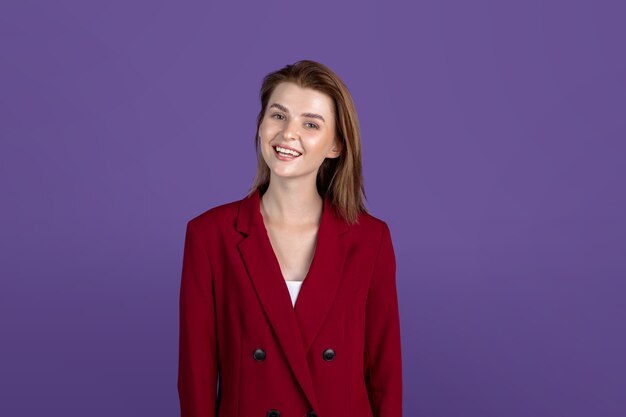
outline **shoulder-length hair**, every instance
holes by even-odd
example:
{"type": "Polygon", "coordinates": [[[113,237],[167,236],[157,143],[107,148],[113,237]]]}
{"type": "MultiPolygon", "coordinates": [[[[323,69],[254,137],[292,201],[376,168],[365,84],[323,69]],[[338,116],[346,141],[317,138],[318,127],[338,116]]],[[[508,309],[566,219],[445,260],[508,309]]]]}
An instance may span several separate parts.
{"type": "Polygon", "coordinates": [[[326,94],[333,100],[335,109],[335,124],[336,136],[342,144],[342,152],[338,158],[326,158],[318,170],[316,184],[318,192],[322,197],[327,196],[338,214],[349,224],[358,223],[358,217],[361,212],[369,213],[364,204],[366,197],[363,184],[360,131],[355,105],[347,87],[333,71],[323,64],[310,60],[301,60],[268,74],[264,77],[260,91],[261,108],[257,118],[257,125],[255,139],[255,146],[257,157],[257,169],[254,181],[248,193],[248,197],[259,189],[263,194],[270,183],[270,170],[260,151],[259,128],[265,114],[270,96],[278,84],[285,82],[293,82],[303,88],[310,88],[326,94]]]}

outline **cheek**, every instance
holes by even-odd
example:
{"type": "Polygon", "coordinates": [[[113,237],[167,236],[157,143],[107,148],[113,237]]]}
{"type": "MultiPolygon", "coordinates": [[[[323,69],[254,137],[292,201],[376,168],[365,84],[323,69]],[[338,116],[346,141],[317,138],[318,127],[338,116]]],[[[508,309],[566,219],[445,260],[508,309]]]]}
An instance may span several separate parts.
{"type": "Polygon", "coordinates": [[[264,123],[259,126],[259,135],[261,139],[261,141],[266,142],[267,142],[274,136],[275,136],[277,130],[275,126],[274,125],[273,127],[271,123],[264,123]]]}
{"type": "Polygon", "coordinates": [[[318,137],[312,138],[308,147],[310,153],[322,156],[326,154],[328,150],[333,146],[329,145],[329,141],[326,137],[318,136],[318,137]]]}

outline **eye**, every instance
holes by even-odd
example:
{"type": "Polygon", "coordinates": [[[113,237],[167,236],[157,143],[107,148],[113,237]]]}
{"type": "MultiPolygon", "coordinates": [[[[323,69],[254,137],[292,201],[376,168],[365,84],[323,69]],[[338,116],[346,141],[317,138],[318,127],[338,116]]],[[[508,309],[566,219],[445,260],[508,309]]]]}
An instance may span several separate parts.
{"type": "MultiPolygon", "coordinates": [[[[279,113],[275,113],[270,116],[272,118],[276,118],[279,120],[284,120],[284,115],[283,115],[279,113]]],[[[319,126],[313,123],[307,122],[306,125],[310,125],[311,127],[315,129],[319,129],[319,126]]]]}

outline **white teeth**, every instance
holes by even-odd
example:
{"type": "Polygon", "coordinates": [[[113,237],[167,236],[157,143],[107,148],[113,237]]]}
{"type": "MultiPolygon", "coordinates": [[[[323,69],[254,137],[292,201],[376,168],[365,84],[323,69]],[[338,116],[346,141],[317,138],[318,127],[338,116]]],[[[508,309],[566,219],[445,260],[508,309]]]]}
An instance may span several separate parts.
{"type": "Polygon", "coordinates": [[[292,150],[277,146],[276,145],[275,150],[282,154],[289,154],[297,157],[298,156],[301,154],[292,150]]]}

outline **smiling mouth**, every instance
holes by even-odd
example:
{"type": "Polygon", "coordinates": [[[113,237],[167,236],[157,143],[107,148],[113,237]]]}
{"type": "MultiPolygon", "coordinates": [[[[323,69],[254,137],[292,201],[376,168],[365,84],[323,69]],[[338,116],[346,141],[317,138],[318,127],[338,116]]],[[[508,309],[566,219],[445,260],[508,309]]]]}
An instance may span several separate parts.
{"type": "Polygon", "coordinates": [[[300,156],[302,155],[294,155],[290,153],[285,153],[278,151],[276,146],[273,147],[273,148],[276,154],[282,157],[287,158],[292,158],[294,159],[300,156]]]}

